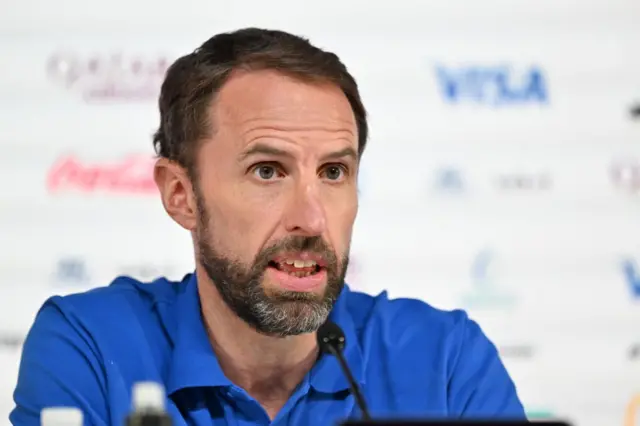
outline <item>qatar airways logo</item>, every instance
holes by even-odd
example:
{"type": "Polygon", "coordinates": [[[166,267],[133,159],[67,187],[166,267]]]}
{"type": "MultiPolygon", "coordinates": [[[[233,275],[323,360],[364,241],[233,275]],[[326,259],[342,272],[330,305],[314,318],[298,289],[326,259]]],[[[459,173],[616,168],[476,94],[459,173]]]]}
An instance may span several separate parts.
{"type": "Polygon", "coordinates": [[[154,158],[142,155],[129,155],[117,161],[105,163],[94,163],[84,162],[73,156],[64,157],[54,164],[47,176],[46,184],[48,190],[52,193],[70,192],[89,193],[101,192],[105,193],[143,195],[157,194],[157,188],[153,179],[154,158]]]}
{"type": "Polygon", "coordinates": [[[164,76],[172,61],[165,56],[130,55],[118,52],[114,53],[83,55],[72,53],[59,52],[51,56],[46,65],[47,74],[53,82],[65,88],[79,92],[85,101],[90,102],[129,101],[145,101],[157,99],[164,76]]]}

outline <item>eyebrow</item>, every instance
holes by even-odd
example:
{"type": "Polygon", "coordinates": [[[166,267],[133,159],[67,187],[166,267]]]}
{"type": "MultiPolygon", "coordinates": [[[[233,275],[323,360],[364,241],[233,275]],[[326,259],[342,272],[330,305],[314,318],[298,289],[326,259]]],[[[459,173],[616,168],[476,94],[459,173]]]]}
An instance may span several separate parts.
{"type": "MultiPolygon", "coordinates": [[[[292,158],[293,156],[290,152],[264,144],[257,143],[248,150],[242,153],[240,157],[240,161],[243,161],[249,157],[250,157],[258,154],[292,158]]],[[[331,160],[335,160],[343,158],[351,158],[356,162],[358,158],[358,154],[353,148],[349,147],[327,154],[322,157],[322,161],[331,160]]]]}

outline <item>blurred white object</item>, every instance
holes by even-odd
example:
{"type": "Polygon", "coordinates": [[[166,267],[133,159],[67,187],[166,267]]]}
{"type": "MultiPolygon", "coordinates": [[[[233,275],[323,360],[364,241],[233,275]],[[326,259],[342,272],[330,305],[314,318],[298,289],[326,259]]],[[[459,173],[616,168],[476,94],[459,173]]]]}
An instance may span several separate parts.
{"type": "Polygon", "coordinates": [[[133,385],[133,407],[134,411],[142,411],[163,412],[165,409],[165,393],[164,389],[160,384],[153,382],[140,382],[133,385]]]}
{"type": "Polygon", "coordinates": [[[71,407],[46,407],[41,412],[41,426],[83,426],[83,414],[79,409],[71,407]]]}

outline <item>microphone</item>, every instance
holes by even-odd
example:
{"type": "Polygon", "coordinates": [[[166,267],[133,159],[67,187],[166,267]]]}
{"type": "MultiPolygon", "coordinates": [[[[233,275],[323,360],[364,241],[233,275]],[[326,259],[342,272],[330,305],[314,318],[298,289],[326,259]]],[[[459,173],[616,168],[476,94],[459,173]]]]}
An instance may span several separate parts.
{"type": "Polygon", "coordinates": [[[317,332],[317,341],[320,349],[324,352],[331,354],[336,357],[345,376],[348,382],[357,405],[362,413],[363,420],[371,420],[367,405],[358,385],[354,378],[343,354],[343,350],[346,344],[346,339],[343,330],[336,324],[330,321],[326,321],[317,332]]]}

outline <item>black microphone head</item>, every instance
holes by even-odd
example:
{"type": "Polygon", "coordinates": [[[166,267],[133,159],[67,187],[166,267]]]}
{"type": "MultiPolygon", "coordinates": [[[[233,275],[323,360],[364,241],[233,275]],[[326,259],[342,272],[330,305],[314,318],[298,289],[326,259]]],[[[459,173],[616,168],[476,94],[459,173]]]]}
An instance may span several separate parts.
{"type": "Polygon", "coordinates": [[[319,346],[322,351],[332,353],[328,348],[332,347],[338,350],[343,350],[346,344],[345,334],[339,326],[333,322],[327,320],[317,331],[317,341],[319,346]]]}

